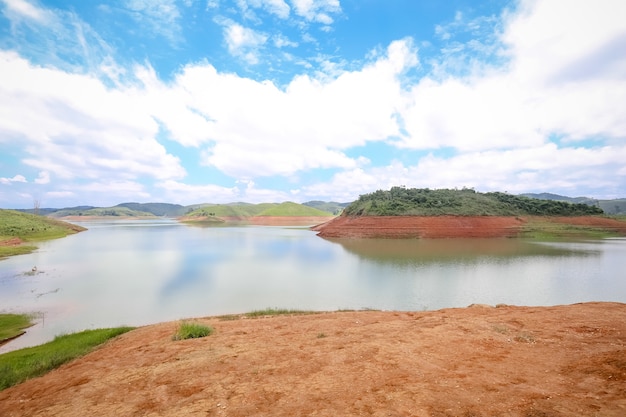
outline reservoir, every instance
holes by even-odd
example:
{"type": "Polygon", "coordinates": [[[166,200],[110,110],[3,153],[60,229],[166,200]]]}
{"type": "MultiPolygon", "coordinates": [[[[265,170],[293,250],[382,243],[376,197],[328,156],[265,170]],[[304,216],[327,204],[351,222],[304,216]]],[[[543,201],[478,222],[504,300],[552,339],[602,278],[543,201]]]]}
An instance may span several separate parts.
{"type": "Polygon", "coordinates": [[[451,307],[464,307],[474,303],[542,306],[592,301],[626,302],[626,238],[569,242],[540,242],[518,239],[444,239],[426,240],[348,239],[325,240],[306,228],[245,226],[233,227],[194,227],[165,219],[134,221],[99,221],[79,223],[90,230],[69,237],[40,243],[37,252],[0,260],[0,312],[35,313],[38,321],[25,335],[0,348],[0,352],[42,343],[57,335],[87,329],[127,325],[136,326],[195,317],[249,312],[270,307],[309,310],[368,309],[393,310],[430,310],[451,307]]]}

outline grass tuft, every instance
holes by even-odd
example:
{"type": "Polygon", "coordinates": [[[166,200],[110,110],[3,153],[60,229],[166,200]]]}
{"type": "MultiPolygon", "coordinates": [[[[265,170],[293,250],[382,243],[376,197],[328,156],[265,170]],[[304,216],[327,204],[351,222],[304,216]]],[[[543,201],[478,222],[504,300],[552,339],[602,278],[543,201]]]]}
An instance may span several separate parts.
{"type": "Polygon", "coordinates": [[[181,323],[177,332],[172,338],[172,340],[184,340],[194,338],[200,338],[211,335],[214,330],[209,326],[204,325],[197,323],[182,322],[184,323],[181,323]]]}
{"type": "Polygon", "coordinates": [[[256,310],[251,312],[245,313],[245,316],[250,318],[267,316],[286,315],[293,315],[315,314],[318,312],[312,311],[299,310],[289,309],[268,308],[261,310],[256,310]]]}
{"type": "Polygon", "coordinates": [[[72,334],[58,336],[52,341],[42,345],[13,351],[0,355],[0,390],[16,385],[28,379],[42,375],[76,358],[83,356],[108,340],[134,329],[130,327],[119,327],[115,328],[88,330],[72,334]]]}

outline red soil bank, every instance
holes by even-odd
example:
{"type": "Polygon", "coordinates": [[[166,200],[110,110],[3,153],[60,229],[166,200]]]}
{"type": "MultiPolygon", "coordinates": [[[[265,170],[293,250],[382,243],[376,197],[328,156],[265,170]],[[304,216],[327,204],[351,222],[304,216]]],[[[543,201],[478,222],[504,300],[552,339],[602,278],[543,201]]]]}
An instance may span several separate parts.
{"type": "Polygon", "coordinates": [[[362,216],[358,217],[340,216],[328,222],[314,227],[320,237],[337,238],[472,238],[515,237],[522,231],[522,227],[530,220],[541,223],[553,223],[557,225],[568,224],[576,226],[586,226],[615,232],[626,235],[626,222],[610,218],[590,216],[570,217],[545,217],[527,218],[504,216],[362,216]]]}
{"type": "Polygon", "coordinates": [[[312,229],[319,232],[319,236],[324,237],[377,238],[454,238],[475,237],[479,238],[500,237],[515,237],[525,223],[523,219],[515,217],[485,216],[365,216],[359,217],[341,216],[312,229]]]}

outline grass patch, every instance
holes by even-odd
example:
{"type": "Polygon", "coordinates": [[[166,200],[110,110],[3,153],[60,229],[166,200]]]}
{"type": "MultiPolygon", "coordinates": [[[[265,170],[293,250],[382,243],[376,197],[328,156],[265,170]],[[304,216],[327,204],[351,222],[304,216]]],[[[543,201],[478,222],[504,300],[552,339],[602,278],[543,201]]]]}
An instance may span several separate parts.
{"type": "MultiPolygon", "coordinates": [[[[46,217],[10,210],[0,209],[0,241],[6,241],[14,238],[18,238],[22,241],[33,241],[46,240],[64,237],[71,234],[86,230],[82,227],[46,217]]],[[[9,245],[7,246],[0,246],[0,259],[11,256],[30,253],[37,249],[34,245],[9,245]]]]}
{"type": "Polygon", "coordinates": [[[198,338],[205,337],[211,335],[214,331],[212,327],[204,325],[197,323],[183,322],[179,327],[178,332],[171,338],[174,340],[182,340],[194,338],[198,338]]]}
{"type": "Polygon", "coordinates": [[[315,314],[319,312],[313,311],[309,311],[289,309],[268,308],[261,310],[257,310],[243,314],[245,316],[250,318],[267,316],[288,315],[294,315],[315,314]]]}
{"type": "Polygon", "coordinates": [[[15,246],[0,246],[0,259],[11,256],[26,254],[31,253],[37,249],[37,247],[32,245],[17,245],[15,246]]]}
{"type": "Polygon", "coordinates": [[[0,342],[16,337],[22,334],[24,330],[32,325],[32,316],[24,314],[0,314],[0,342]]]}
{"type": "Polygon", "coordinates": [[[58,336],[52,341],[42,345],[13,351],[0,355],[0,390],[16,385],[28,379],[42,375],[76,358],[83,356],[108,340],[134,329],[130,327],[119,327],[115,328],[88,330],[71,334],[58,336]]]}
{"type": "Polygon", "coordinates": [[[539,219],[531,219],[522,229],[519,237],[542,241],[551,241],[585,239],[601,239],[620,236],[618,233],[604,229],[600,227],[586,226],[567,224],[551,222],[547,220],[539,219]]]}

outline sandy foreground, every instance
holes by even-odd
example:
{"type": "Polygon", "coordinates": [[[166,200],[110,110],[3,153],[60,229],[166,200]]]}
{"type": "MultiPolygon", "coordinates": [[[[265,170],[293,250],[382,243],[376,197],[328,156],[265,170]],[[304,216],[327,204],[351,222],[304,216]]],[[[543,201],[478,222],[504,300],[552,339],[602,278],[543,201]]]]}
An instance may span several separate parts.
{"type": "Polygon", "coordinates": [[[196,320],[213,326],[216,333],[205,338],[180,341],[171,340],[179,321],[142,327],[105,344],[102,348],[57,370],[0,393],[0,416],[415,416],[626,416],[626,303],[585,303],[550,307],[478,306],[422,312],[339,312],[257,318],[204,318],[196,320]]]}

